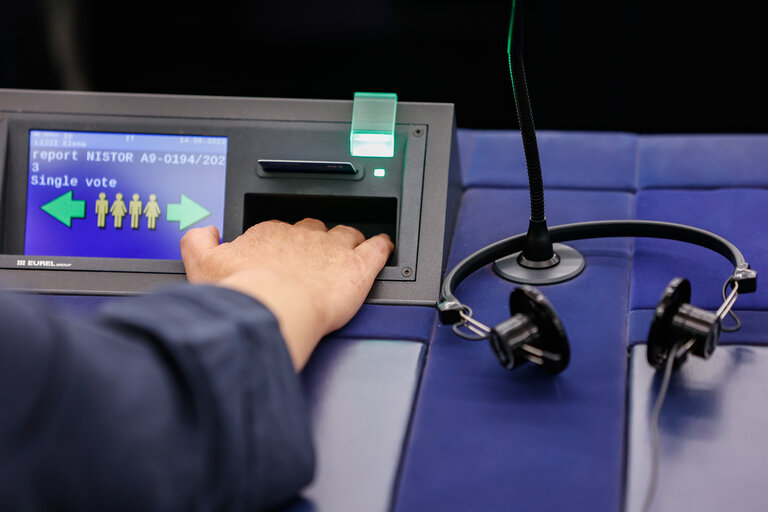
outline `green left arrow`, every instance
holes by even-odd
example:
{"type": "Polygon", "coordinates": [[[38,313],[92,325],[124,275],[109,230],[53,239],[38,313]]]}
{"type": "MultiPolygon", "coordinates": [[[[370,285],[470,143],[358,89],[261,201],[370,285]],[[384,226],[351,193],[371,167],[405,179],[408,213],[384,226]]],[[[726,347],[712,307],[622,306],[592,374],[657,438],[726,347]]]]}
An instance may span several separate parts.
{"type": "Polygon", "coordinates": [[[211,212],[182,194],[180,203],[167,205],[167,213],[166,217],[169,222],[180,222],[179,227],[181,231],[209,216],[211,212]]]}
{"type": "Polygon", "coordinates": [[[41,206],[41,209],[71,229],[72,218],[85,218],[85,209],[86,205],[84,200],[73,200],[73,192],[71,190],[41,206]]]}

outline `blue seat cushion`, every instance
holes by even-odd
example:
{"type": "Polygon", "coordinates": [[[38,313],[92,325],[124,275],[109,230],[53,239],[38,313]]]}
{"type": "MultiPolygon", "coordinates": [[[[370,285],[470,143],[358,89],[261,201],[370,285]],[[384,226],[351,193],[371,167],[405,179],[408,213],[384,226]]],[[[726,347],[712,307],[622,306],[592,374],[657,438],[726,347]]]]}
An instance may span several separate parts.
{"type": "MultiPolygon", "coordinates": [[[[637,217],[641,219],[660,220],[683,223],[711,231],[726,238],[740,248],[747,261],[759,272],[768,270],[768,222],[764,222],[768,200],[768,190],[731,188],[710,190],[643,190],[637,194],[637,217]]],[[[715,252],[686,243],[653,239],[637,239],[634,248],[631,300],[631,309],[651,309],[655,308],[663,290],[673,277],[686,277],[692,282],[692,304],[714,310],[721,304],[721,286],[734,269],[731,263],[715,252]]],[[[740,295],[735,309],[768,309],[768,295],[759,286],[757,293],[740,295]]]]}
{"type": "Polygon", "coordinates": [[[699,188],[768,186],[768,174],[765,170],[768,159],[768,135],[703,135],[687,136],[652,135],[638,137],[638,185],[640,189],[651,188],[679,188],[694,189],[699,188]]]}
{"type": "MultiPolygon", "coordinates": [[[[440,327],[430,345],[402,471],[395,510],[616,510],[620,502],[624,415],[629,264],[629,241],[625,239],[583,241],[575,244],[587,257],[584,274],[567,283],[541,288],[559,312],[570,339],[572,354],[570,367],[558,377],[547,376],[531,366],[509,373],[499,365],[486,343],[461,340],[446,326],[440,327]]],[[[465,192],[451,258],[453,262],[501,236],[524,229],[528,200],[526,190],[493,190],[477,188],[465,192]]],[[[551,190],[548,196],[551,217],[559,223],[598,218],[627,218],[633,210],[631,193],[551,190]]],[[[457,295],[475,308],[477,318],[492,325],[508,317],[508,295],[515,285],[500,279],[487,267],[470,277],[457,295]]]]}
{"type": "MultiPolygon", "coordinates": [[[[614,133],[539,131],[537,137],[540,149],[544,183],[546,187],[565,188],[620,190],[633,191],[636,187],[636,136],[632,134],[614,133]]],[[[527,175],[520,132],[515,131],[474,131],[472,138],[461,139],[461,153],[466,187],[528,187],[527,175]]]]}

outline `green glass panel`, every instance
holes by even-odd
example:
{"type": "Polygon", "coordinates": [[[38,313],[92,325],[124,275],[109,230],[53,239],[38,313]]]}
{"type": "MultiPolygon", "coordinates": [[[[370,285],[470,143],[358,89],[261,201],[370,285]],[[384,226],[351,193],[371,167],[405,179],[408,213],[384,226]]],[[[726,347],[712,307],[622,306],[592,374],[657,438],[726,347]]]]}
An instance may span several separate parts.
{"type": "Polygon", "coordinates": [[[395,144],[394,132],[397,104],[397,95],[393,93],[374,93],[356,92],[354,96],[352,122],[350,137],[350,152],[352,156],[365,157],[393,157],[395,144]]]}

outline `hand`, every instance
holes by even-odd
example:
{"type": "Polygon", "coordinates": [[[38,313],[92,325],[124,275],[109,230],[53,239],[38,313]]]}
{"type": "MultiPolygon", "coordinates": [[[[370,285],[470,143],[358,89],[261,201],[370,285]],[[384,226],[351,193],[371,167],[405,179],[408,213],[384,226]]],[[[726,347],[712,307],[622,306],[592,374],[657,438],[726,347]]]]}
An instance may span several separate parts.
{"type": "Polygon", "coordinates": [[[356,314],[370,290],[376,276],[385,264],[394,247],[388,236],[382,233],[367,240],[357,229],[341,225],[328,230],[320,220],[305,219],[293,225],[278,221],[263,222],[252,227],[232,242],[219,244],[219,231],[213,226],[189,230],[181,240],[181,253],[189,281],[195,283],[211,283],[230,288],[252,296],[269,308],[276,317],[296,369],[301,369],[319,340],[326,334],[343,326],[356,314]]]}

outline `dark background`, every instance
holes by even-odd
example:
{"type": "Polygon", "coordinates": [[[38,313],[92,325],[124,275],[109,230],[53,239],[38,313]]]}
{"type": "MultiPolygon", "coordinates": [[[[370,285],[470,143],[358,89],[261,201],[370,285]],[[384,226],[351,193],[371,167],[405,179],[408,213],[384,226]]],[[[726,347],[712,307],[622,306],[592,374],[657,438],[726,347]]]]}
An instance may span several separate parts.
{"type": "MultiPolygon", "coordinates": [[[[474,128],[511,128],[516,126],[506,56],[506,40],[511,2],[492,0],[334,0],[309,2],[305,0],[191,2],[76,0],[0,0],[0,87],[193,94],[351,99],[354,91],[394,91],[402,101],[435,101],[456,103],[459,126],[474,128]]],[[[525,24],[525,48],[528,78],[538,127],[551,129],[618,130],[637,132],[766,132],[766,34],[756,2],[713,3],[671,0],[627,0],[579,2],[560,0],[528,0],[525,24]]]]}

